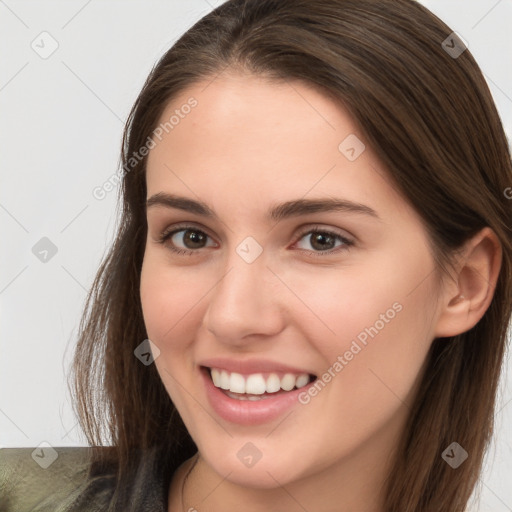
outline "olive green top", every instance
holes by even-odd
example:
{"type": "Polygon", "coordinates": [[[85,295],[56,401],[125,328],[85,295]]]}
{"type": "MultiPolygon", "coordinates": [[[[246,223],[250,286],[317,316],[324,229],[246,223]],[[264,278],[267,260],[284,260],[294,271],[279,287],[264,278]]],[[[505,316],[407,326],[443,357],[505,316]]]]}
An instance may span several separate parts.
{"type": "Polygon", "coordinates": [[[115,472],[88,473],[91,449],[87,447],[52,447],[47,445],[36,448],[0,448],[0,512],[104,512],[118,510],[124,511],[168,512],[168,491],[172,473],[166,466],[162,466],[162,457],[157,456],[161,451],[155,448],[144,452],[139,451],[133,455],[138,457],[134,470],[127,481],[117,485],[117,490],[120,494],[122,505],[116,508],[109,508],[115,487],[115,472]]]}

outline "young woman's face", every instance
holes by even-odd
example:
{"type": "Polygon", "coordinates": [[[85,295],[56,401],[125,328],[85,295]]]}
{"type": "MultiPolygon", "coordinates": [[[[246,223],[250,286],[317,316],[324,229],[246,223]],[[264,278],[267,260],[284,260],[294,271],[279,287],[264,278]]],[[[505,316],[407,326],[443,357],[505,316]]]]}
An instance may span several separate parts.
{"type": "Polygon", "coordinates": [[[231,482],[267,489],[342,467],[347,461],[362,461],[359,471],[369,471],[383,462],[400,436],[429,346],[436,335],[437,308],[434,264],[420,219],[390,184],[382,166],[345,110],[317,91],[299,82],[276,85],[253,76],[225,76],[193,86],[169,104],[160,120],[168,126],[159,129],[147,161],[147,199],[163,193],[183,198],[172,207],[156,202],[147,208],[148,234],[141,278],[141,298],[148,337],[159,350],[155,363],[162,380],[207,465],[231,482]],[[220,369],[219,383],[238,393],[248,386],[255,399],[239,400],[214,386],[205,367],[220,369]],[[328,208],[323,201],[346,201],[349,207],[328,208]],[[207,216],[195,202],[205,203],[212,213],[207,216]],[[158,242],[160,235],[174,231],[163,244],[158,242]],[[308,385],[303,374],[317,376],[308,385]],[[284,389],[275,395],[275,384],[284,389]]]}

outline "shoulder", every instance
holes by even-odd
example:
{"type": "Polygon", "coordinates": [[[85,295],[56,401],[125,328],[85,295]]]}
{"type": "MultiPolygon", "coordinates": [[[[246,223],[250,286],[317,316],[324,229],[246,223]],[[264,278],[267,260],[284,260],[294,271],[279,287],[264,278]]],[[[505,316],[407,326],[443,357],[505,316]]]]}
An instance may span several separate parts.
{"type": "MultiPolygon", "coordinates": [[[[23,512],[27,511],[42,512],[50,511],[55,512],[64,512],[68,510],[72,510],[69,506],[76,501],[86,488],[90,486],[89,471],[90,447],[52,447],[48,446],[33,448],[0,448],[0,510],[4,512],[23,512]]],[[[98,505],[96,509],[92,503],[89,511],[100,510],[99,505],[102,495],[108,496],[110,484],[108,478],[103,478],[103,489],[98,489],[96,494],[98,505]]]]}
{"type": "MultiPolygon", "coordinates": [[[[176,467],[177,460],[168,456],[167,451],[157,446],[147,450],[133,449],[130,458],[133,464],[127,477],[121,482],[117,481],[117,463],[113,462],[101,466],[92,462],[92,447],[51,447],[45,448],[0,448],[0,512],[104,512],[111,510],[157,512],[166,512],[169,484],[176,467]]],[[[94,447],[104,453],[110,453],[112,447],[94,447]]]]}

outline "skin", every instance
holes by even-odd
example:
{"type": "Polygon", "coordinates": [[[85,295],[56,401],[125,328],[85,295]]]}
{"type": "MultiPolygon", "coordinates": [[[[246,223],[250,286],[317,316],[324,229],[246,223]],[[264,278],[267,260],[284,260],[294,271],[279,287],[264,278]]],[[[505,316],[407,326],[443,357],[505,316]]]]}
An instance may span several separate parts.
{"type": "MultiPolygon", "coordinates": [[[[382,491],[391,458],[401,436],[432,339],[464,332],[477,323],[489,305],[501,261],[500,245],[491,229],[486,228],[466,245],[452,280],[435,282],[434,263],[421,219],[396,190],[369,145],[355,161],[349,161],[337,147],[350,133],[365,139],[346,111],[319,91],[301,82],[271,83],[260,77],[228,73],[192,86],[168,105],[160,120],[165,121],[193,95],[199,102],[149,153],[147,167],[147,197],[162,191],[204,201],[219,215],[220,222],[176,209],[154,207],[147,209],[148,234],[141,277],[141,299],[148,336],[161,351],[155,362],[160,377],[198,447],[200,456],[184,487],[184,510],[237,512],[243,502],[245,511],[340,511],[377,512],[382,510],[382,491]],[[366,328],[374,325],[396,302],[402,307],[329,383],[306,405],[298,404],[274,421],[260,425],[240,426],[221,419],[209,406],[197,364],[202,359],[218,356],[242,359],[265,358],[305,368],[320,377],[366,328]],[[340,197],[371,206],[381,218],[346,212],[324,212],[272,222],[263,215],[271,205],[293,199],[340,197]],[[165,246],[156,242],[161,232],[183,221],[209,236],[202,246],[190,244],[180,231],[165,246]],[[321,250],[308,229],[316,226],[335,231],[355,242],[347,251],[337,239],[322,252],[332,249],[332,254],[315,257],[321,250]],[[256,239],[264,251],[249,265],[235,250],[248,235],[256,239]],[[251,469],[242,464],[236,454],[246,442],[252,442],[263,455],[251,469]],[[192,256],[175,254],[170,249],[173,242],[178,248],[196,251],[192,256]]],[[[169,491],[169,512],[181,510],[181,487],[190,459],[174,475],[169,491]]]]}

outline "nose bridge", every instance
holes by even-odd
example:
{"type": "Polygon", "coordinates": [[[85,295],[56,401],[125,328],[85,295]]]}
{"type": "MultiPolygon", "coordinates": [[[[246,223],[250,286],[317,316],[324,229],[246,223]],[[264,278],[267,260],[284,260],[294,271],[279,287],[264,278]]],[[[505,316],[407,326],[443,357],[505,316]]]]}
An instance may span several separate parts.
{"type": "Polygon", "coordinates": [[[279,309],[276,304],[277,299],[272,282],[275,278],[266,266],[267,259],[262,247],[253,239],[246,239],[232,249],[226,260],[225,271],[211,293],[204,321],[207,328],[221,339],[240,339],[249,334],[269,334],[280,328],[279,309]]]}

